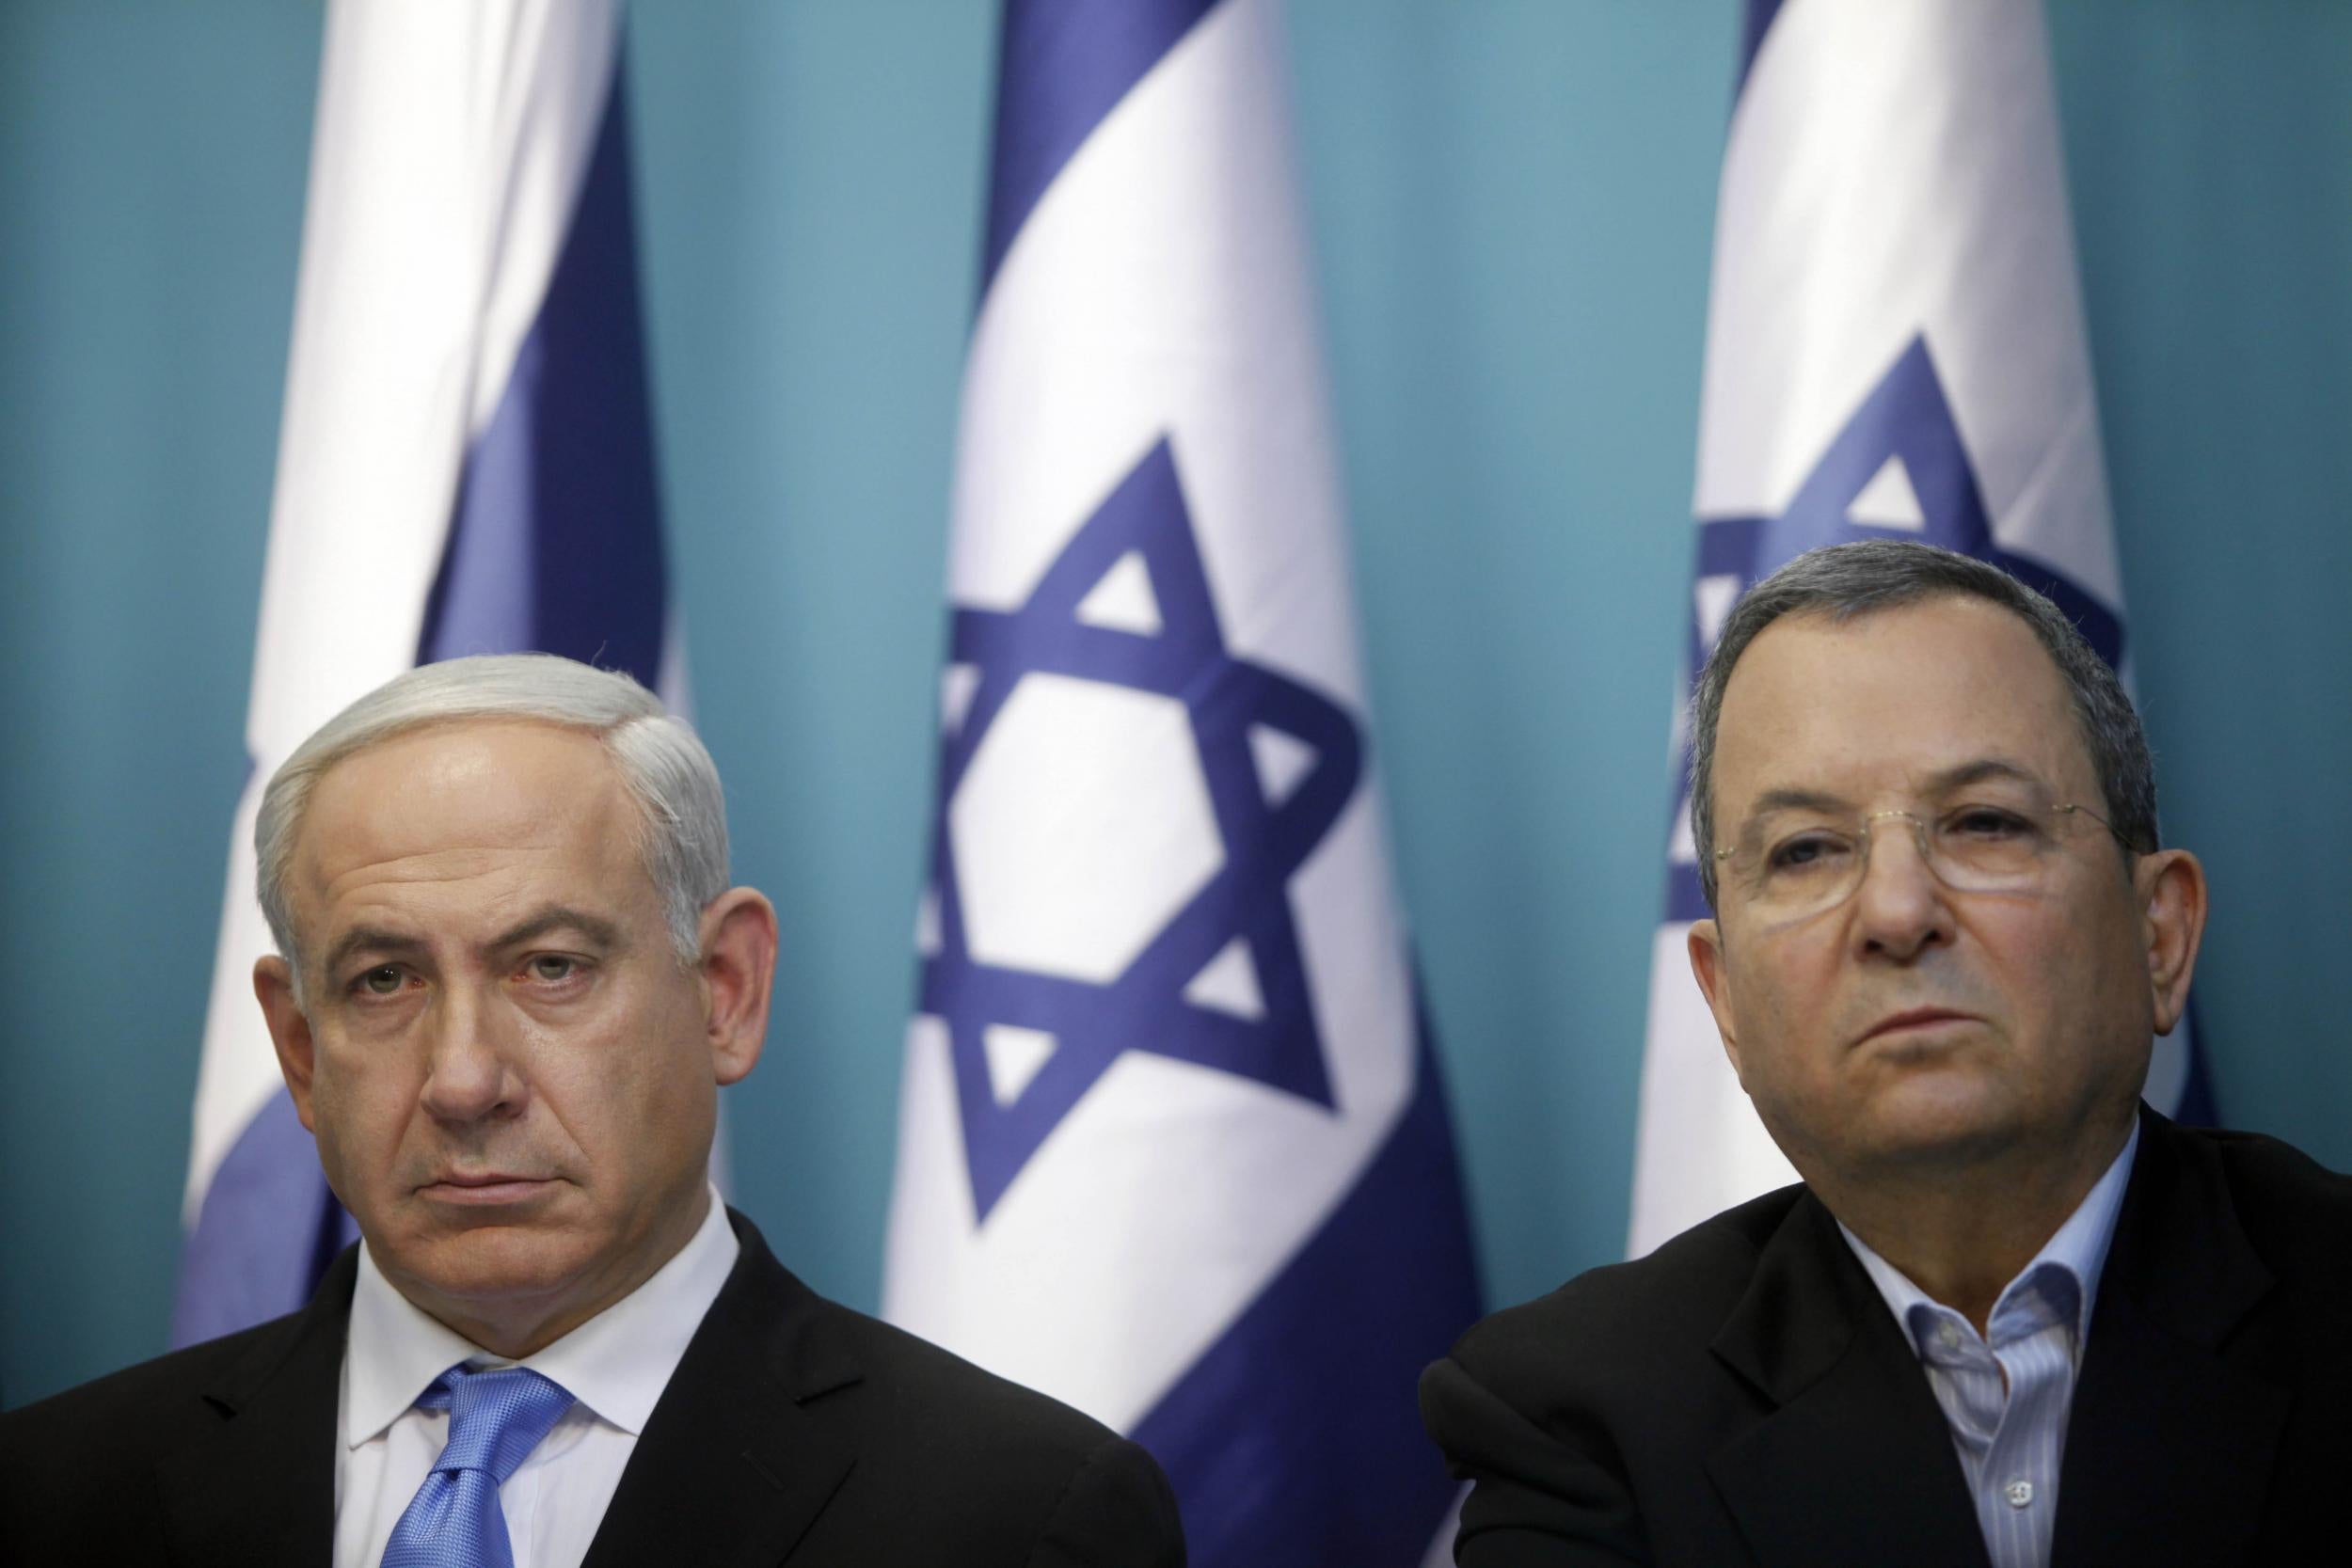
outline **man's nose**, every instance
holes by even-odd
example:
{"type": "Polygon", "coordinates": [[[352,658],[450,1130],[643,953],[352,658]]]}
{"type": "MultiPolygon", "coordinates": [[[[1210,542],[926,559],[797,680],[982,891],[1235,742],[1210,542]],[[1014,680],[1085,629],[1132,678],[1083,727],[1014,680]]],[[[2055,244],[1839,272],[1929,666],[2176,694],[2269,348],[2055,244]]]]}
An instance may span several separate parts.
{"type": "Polygon", "coordinates": [[[1922,826],[1906,813],[1884,813],[1871,819],[1862,879],[1855,895],[1855,939],[1864,950],[1903,961],[1950,940],[1952,918],[1945,886],[1928,859],[1922,826]]]}
{"type": "Polygon", "coordinates": [[[512,1022],[493,1000],[464,985],[444,990],[432,1015],[427,1072],[421,1097],[423,1107],[439,1120],[468,1122],[520,1111],[525,1092],[524,1080],[516,1069],[512,1022]]]}

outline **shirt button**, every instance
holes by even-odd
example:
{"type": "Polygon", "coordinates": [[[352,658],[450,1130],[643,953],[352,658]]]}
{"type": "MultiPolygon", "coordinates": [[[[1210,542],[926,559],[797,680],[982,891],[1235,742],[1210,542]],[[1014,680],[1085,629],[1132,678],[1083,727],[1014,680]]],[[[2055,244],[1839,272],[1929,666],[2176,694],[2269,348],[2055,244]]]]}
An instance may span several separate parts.
{"type": "Polygon", "coordinates": [[[1956,1351],[1960,1344],[1960,1336],[1956,1326],[1947,1321],[1940,1324],[1937,1333],[1938,1341],[1946,1351],[1956,1351]]]}
{"type": "Polygon", "coordinates": [[[2026,1509],[2032,1501],[2035,1489],[2029,1481],[2019,1479],[2009,1482],[2004,1489],[2004,1496],[2013,1509],[2026,1509]]]}

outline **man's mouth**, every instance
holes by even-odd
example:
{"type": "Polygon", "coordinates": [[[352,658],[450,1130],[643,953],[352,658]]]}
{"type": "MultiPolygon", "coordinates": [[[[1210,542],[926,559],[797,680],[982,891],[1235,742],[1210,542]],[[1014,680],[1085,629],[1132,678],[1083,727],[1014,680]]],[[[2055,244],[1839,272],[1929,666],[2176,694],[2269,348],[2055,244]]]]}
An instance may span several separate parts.
{"type": "Polygon", "coordinates": [[[488,1206],[523,1201],[537,1196],[552,1185],[553,1179],[501,1171],[443,1173],[419,1188],[420,1194],[442,1202],[488,1206]]]}
{"type": "Polygon", "coordinates": [[[1949,1023],[1978,1022],[1975,1016],[1949,1008],[1927,1006],[1909,1009],[1886,1016],[1869,1027],[1857,1043],[1880,1039],[1891,1036],[1920,1032],[1949,1023]]]}

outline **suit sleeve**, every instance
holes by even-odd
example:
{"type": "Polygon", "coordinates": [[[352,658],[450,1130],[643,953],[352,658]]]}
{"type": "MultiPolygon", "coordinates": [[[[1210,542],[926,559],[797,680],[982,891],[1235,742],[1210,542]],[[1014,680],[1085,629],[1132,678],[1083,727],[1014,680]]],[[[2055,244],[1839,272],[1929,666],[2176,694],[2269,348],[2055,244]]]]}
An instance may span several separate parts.
{"type": "Polygon", "coordinates": [[[1184,1568],[1186,1553],[1173,1492],[1157,1464],[1143,1448],[1124,1439],[1109,1437],[1096,1446],[1075,1469],[1028,1560],[1031,1568],[1184,1568]]]}
{"type": "Polygon", "coordinates": [[[1539,1426],[1462,1361],[1457,1355],[1433,1364],[1423,1372],[1419,1393],[1424,1426],[1443,1451],[1454,1477],[1474,1483],[1462,1510],[1454,1553],[1459,1568],[1608,1568],[1650,1562],[1645,1531],[1606,1432],[1575,1420],[1539,1426]]]}

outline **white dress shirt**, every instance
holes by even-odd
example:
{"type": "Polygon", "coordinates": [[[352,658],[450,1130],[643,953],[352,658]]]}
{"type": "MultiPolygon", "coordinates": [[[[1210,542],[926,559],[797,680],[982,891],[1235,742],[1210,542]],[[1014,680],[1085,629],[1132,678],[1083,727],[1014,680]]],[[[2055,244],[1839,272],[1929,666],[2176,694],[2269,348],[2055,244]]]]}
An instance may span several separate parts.
{"type": "Polygon", "coordinates": [[[2137,1122],[2122,1151],[2063,1225],[2001,1292],[1988,1319],[1989,1342],[1962,1313],[1932,1299],[1841,1224],[1839,1228],[1911,1341],[1947,1419],[1994,1568],[2047,1568],[2058,1505],[2058,1481],[2072,1397],[2101,1273],[2110,1244],[2139,1134],[2137,1122]]]}
{"type": "Polygon", "coordinates": [[[523,1365],[551,1379],[574,1396],[576,1402],[499,1491],[516,1568],[576,1568],[583,1560],[645,1422],[735,1263],[739,1246],[714,1190],[705,1220],[684,1247],[633,1292],[518,1364],[485,1352],[418,1308],[389,1283],[362,1244],[341,1381],[333,1568],[377,1568],[392,1530],[446,1445],[449,1413],[420,1408],[413,1402],[442,1371],[462,1360],[480,1366],[523,1365]]]}

